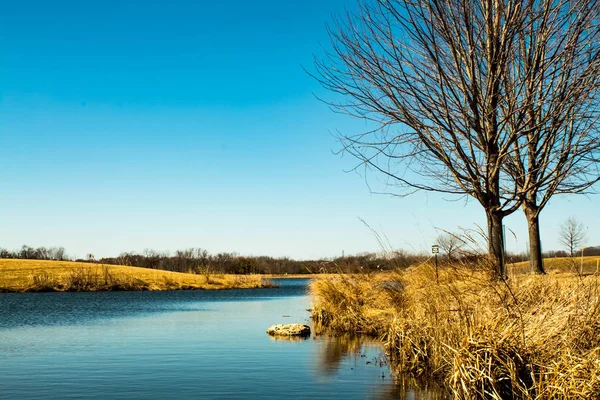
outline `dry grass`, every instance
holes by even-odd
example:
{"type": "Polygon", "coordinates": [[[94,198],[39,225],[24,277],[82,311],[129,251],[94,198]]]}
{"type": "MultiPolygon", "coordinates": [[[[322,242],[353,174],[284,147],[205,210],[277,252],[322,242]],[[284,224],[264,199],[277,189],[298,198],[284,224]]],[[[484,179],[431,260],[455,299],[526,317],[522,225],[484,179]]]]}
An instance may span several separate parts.
{"type": "Polygon", "coordinates": [[[211,274],[208,278],[204,275],[190,274],[132,267],[69,262],[5,259],[0,259],[0,291],[9,292],[38,291],[91,291],[114,290],[167,290],[254,288],[272,286],[271,281],[257,275],[243,276],[233,275],[211,274]]]}
{"type": "Polygon", "coordinates": [[[485,269],[460,266],[440,270],[440,284],[436,284],[434,267],[423,265],[393,274],[366,276],[346,276],[315,281],[312,286],[315,302],[313,313],[316,318],[339,332],[360,331],[381,337],[385,342],[398,370],[420,376],[433,376],[443,381],[455,398],[462,399],[486,398],[495,399],[517,398],[530,399],[600,399],[600,277],[592,275],[583,277],[577,274],[553,273],[544,276],[514,275],[508,282],[492,281],[485,269]]]}
{"type": "MultiPolygon", "coordinates": [[[[583,264],[580,255],[572,258],[568,257],[547,258],[543,260],[544,265],[546,272],[555,274],[562,273],[570,273],[587,275],[594,274],[598,271],[600,273],[600,256],[587,256],[583,257],[583,264]]],[[[513,264],[507,266],[508,273],[520,274],[529,272],[529,265],[527,261],[513,264]]]]}

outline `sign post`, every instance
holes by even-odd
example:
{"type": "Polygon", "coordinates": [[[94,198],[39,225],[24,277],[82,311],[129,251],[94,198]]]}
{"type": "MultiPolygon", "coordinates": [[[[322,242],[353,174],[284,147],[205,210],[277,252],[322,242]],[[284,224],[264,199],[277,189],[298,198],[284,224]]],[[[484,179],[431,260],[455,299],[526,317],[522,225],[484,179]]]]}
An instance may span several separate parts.
{"type": "Polygon", "coordinates": [[[436,255],[435,256],[436,277],[436,283],[439,284],[439,277],[438,264],[438,260],[439,246],[437,245],[432,245],[432,254],[436,255]]]}

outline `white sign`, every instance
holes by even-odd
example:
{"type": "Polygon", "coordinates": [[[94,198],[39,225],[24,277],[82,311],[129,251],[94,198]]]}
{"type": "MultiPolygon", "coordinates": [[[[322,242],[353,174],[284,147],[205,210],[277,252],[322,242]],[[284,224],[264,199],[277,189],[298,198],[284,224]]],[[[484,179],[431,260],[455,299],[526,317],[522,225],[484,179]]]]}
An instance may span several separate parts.
{"type": "Polygon", "coordinates": [[[432,245],[432,254],[438,254],[439,252],[439,246],[437,245],[432,245]]]}

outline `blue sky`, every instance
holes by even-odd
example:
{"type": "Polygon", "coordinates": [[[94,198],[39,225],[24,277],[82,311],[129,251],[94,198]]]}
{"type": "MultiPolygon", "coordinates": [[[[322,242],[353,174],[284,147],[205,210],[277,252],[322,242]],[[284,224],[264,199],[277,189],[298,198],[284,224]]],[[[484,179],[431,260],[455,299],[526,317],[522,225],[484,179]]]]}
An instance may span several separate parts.
{"type": "MultiPolygon", "coordinates": [[[[15,249],[26,243],[33,246],[65,246],[74,257],[91,252],[101,257],[152,248],[160,251],[199,246],[212,252],[231,251],[247,254],[311,258],[380,250],[376,241],[359,217],[387,236],[394,247],[415,251],[428,250],[436,235],[436,228],[452,230],[486,224],[483,212],[475,202],[447,201],[439,195],[422,193],[403,198],[370,194],[363,176],[344,172],[355,164],[353,159],[332,154],[339,146],[330,132],[359,130],[363,123],[333,113],[312,94],[327,95],[301,68],[312,69],[312,57],[328,41],[324,25],[334,14],[354,6],[355,0],[251,1],[107,1],[32,1],[4,2],[0,16],[0,247],[15,249]]],[[[542,215],[542,238],[545,249],[558,249],[557,228],[570,215],[583,220],[588,227],[588,244],[600,245],[600,216],[592,196],[554,199],[542,215]]],[[[508,235],[509,250],[524,251],[528,235],[520,210],[505,221],[516,236],[508,235]]]]}

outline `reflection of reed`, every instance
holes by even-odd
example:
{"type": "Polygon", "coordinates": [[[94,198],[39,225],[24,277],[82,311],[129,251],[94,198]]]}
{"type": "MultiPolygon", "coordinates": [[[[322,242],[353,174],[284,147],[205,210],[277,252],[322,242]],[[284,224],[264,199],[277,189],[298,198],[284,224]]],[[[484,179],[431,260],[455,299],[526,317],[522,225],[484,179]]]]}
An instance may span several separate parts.
{"type": "Polygon", "coordinates": [[[344,360],[353,357],[359,359],[361,364],[371,364],[376,367],[386,367],[379,373],[384,373],[381,385],[376,385],[375,392],[371,398],[376,399],[410,399],[441,400],[450,398],[448,391],[443,389],[442,385],[431,379],[424,379],[406,374],[400,373],[398,369],[394,367],[393,363],[389,364],[386,356],[378,356],[374,358],[365,355],[369,353],[367,349],[370,343],[374,344],[380,343],[368,337],[348,334],[342,335],[335,335],[319,324],[314,324],[314,337],[320,341],[317,363],[317,368],[321,374],[331,377],[337,373],[344,360]],[[391,369],[391,377],[387,371],[388,364],[391,369]]]}
{"type": "Polygon", "coordinates": [[[323,330],[315,327],[315,332],[322,334],[321,339],[322,343],[319,354],[317,367],[323,374],[332,375],[339,368],[343,360],[350,356],[359,356],[365,339],[355,335],[330,336],[323,334],[323,330]]]}
{"type": "Polygon", "coordinates": [[[371,397],[374,399],[412,399],[435,400],[443,400],[451,398],[450,393],[439,384],[431,380],[421,379],[405,374],[394,375],[394,385],[382,385],[380,389],[371,397]]]}

